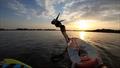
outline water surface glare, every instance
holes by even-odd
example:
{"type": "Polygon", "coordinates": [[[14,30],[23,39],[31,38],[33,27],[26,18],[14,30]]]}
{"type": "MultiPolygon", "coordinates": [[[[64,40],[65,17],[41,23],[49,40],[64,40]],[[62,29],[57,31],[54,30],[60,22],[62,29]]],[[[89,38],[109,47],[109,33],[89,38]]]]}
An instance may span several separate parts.
{"type": "MultiPolygon", "coordinates": [[[[64,63],[52,63],[50,59],[51,55],[51,53],[62,53],[66,46],[66,42],[65,42],[64,38],[60,32],[61,31],[0,31],[0,60],[3,60],[5,58],[12,58],[17,59],[30,65],[34,68],[65,68],[64,61],[64,63]]],[[[88,32],[81,32],[69,31],[68,34],[71,37],[76,37],[81,39],[84,40],[90,44],[92,44],[100,54],[104,62],[105,63],[109,65],[113,68],[120,68],[120,52],[119,54],[120,48],[120,34],[110,33],[106,33],[88,32]]]]}

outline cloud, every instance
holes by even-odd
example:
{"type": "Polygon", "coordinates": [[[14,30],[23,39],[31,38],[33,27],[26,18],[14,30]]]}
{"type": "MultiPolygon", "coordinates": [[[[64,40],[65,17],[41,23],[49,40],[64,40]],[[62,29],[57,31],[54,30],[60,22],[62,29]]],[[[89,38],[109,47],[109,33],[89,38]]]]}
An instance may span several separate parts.
{"type": "Polygon", "coordinates": [[[16,0],[13,0],[10,4],[9,2],[9,7],[14,10],[18,13],[22,14],[26,14],[27,10],[24,6],[24,5],[20,3],[16,0]]]}
{"type": "Polygon", "coordinates": [[[41,6],[42,5],[45,9],[44,13],[43,11],[43,16],[48,17],[53,17],[57,15],[58,13],[56,9],[55,10],[56,5],[60,4],[61,3],[66,1],[64,0],[35,0],[38,5],[41,6]],[[56,14],[56,12],[57,12],[57,13],[56,14]]]}
{"type": "Polygon", "coordinates": [[[70,22],[80,19],[95,19],[103,21],[110,21],[117,22],[115,21],[119,22],[120,16],[120,0],[35,0],[35,1],[38,6],[38,8],[27,8],[26,5],[28,4],[24,4],[20,2],[17,0],[11,0],[13,1],[9,2],[9,7],[16,12],[16,15],[23,16],[24,16],[28,19],[35,18],[33,17],[38,18],[42,17],[47,19],[50,18],[51,18],[56,16],[60,10],[61,9],[62,9],[61,14],[62,12],[61,19],[65,19],[67,21],[65,22],[70,22]],[[60,5],[63,4],[62,6],[60,5]],[[57,6],[57,10],[56,8],[57,6]]]}
{"type": "Polygon", "coordinates": [[[71,0],[71,2],[67,3],[66,4],[64,7],[63,15],[61,16],[64,18],[68,18],[68,17],[70,18],[66,20],[70,21],[75,20],[79,18],[90,19],[96,19],[104,21],[109,21],[113,20],[116,21],[116,20],[120,21],[119,18],[120,20],[120,0],[71,0]]]}
{"type": "Polygon", "coordinates": [[[35,17],[36,18],[40,17],[41,15],[42,17],[42,14],[45,10],[43,6],[42,5],[38,7],[40,8],[38,9],[32,8],[28,8],[25,6],[26,5],[21,3],[17,0],[11,0],[13,1],[8,3],[10,9],[14,10],[16,15],[21,16],[23,16],[27,18],[25,19],[30,19],[35,17]]]}
{"type": "Polygon", "coordinates": [[[35,7],[39,7],[38,8],[34,8],[30,7],[31,8],[26,7],[27,4],[24,4],[22,3],[18,0],[13,0],[8,2],[10,3],[8,5],[10,9],[14,10],[16,15],[21,16],[23,16],[27,18],[28,19],[35,18],[33,17],[38,18],[42,17],[45,18],[49,18],[54,17],[59,13],[56,13],[55,5],[60,4],[62,2],[64,2],[64,0],[58,0],[60,1],[54,0],[35,0],[36,3],[34,4],[32,5],[35,6],[35,4],[39,5],[35,7]]]}

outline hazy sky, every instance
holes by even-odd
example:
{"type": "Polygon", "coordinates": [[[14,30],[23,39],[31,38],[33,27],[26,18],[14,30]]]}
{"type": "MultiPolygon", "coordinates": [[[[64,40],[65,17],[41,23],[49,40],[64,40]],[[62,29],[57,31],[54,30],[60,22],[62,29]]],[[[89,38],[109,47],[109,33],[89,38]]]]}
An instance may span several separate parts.
{"type": "Polygon", "coordinates": [[[61,13],[60,19],[64,19],[66,21],[62,22],[67,26],[67,29],[92,29],[103,28],[120,29],[120,0],[0,0],[0,27],[3,28],[56,28],[50,24],[50,21],[55,17],[56,17],[59,12],[61,13]]]}

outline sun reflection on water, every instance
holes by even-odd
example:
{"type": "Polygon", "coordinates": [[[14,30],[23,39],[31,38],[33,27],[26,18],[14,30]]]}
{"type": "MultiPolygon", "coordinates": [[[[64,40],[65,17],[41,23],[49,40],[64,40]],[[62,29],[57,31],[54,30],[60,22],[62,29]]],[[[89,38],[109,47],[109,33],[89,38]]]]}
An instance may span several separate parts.
{"type": "Polygon", "coordinates": [[[85,40],[86,33],[83,31],[79,33],[80,39],[85,40]]]}

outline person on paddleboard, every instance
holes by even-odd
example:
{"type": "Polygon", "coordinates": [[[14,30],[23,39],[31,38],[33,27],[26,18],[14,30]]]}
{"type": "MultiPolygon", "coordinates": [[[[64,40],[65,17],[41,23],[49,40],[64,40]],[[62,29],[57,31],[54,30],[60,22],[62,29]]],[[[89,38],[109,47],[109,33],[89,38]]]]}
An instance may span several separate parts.
{"type": "Polygon", "coordinates": [[[57,27],[59,27],[67,43],[67,46],[63,54],[66,54],[66,51],[68,55],[72,63],[72,64],[71,68],[107,68],[107,66],[102,63],[101,60],[97,59],[98,58],[94,59],[93,59],[88,56],[86,51],[82,48],[80,48],[80,47],[77,42],[76,42],[78,38],[69,38],[66,32],[65,26],[60,23],[64,20],[60,21],[59,22],[58,18],[60,14],[60,12],[55,20],[54,18],[54,20],[50,23],[56,26],[57,27]]]}

